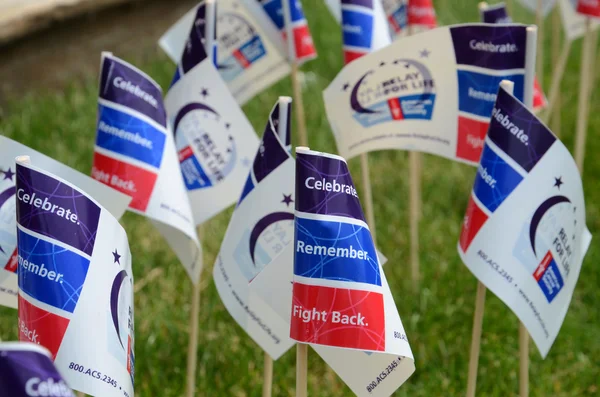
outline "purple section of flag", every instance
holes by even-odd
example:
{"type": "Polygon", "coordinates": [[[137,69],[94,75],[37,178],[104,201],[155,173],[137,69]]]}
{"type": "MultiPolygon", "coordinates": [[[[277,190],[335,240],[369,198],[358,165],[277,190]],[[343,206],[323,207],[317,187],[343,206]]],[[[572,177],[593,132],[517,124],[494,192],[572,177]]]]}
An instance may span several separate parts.
{"type": "Polygon", "coordinates": [[[283,148],[272,130],[267,128],[264,133],[263,138],[256,157],[253,164],[253,171],[257,182],[259,183],[289,158],[289,153],[283,148]]]}
{"type": "Polygon", "coordinates": [[[482,22],[487,23],[495,24],[500,23],[511,23],[513,19],[509,17],[507,13],[506,7],[503,3],[492,6],[490,6],[486,9],[481,12],[482,22]]]}
{"type": "Polygon", "coordinates": [[[37,233],[60,241],[91,256],[93,251],[101,209],[83,193],[57,180],[50,176],[24,166],[17,164],[17,223],[23,227],[37,233]]]}
{"type": "Polygon", "coordinates": [[[316,153],[312,154],[297,153],[296,160],[296,210],[309,213],[327,215],[348,217],[365,221],[360,202],[349,171],[346,162],[340,159],[320,155],[316,153]]]}
{"type": "Polygon", "coordinates": [[[344,5],[351,5],[365,7],[371,9],[373,9],[373,0],[341,0],[341,4],[344,5]]]}
{"type": "Polygon", "coordinates": [[[206,9],[205,4],[198,5],[196,16],[190,32],[182,55],[181,64],[184,74],[186,73],[205,59],[207,55],[203,42],[205,34],[205,13],[206,9]]]}
{"type": "Polygon", "coordinates": [[[19,397],[30,397],[36,395],[42,396],[67,397],[74,397],[73,393],[64,381],[56,369],[51,359],[46,355],[32,349],[28,349],[28,344],[24,344],[10,343],[11,348],[9,349],[0,344],[0,393],[2,396],[19,397]],[[23,349],[15,349],[14,346],[23,345],[23,349]]]}
{"type": "Polygon", "coordinates": [[[145,75],[137,71],[130,65],[112,56],[105,56],[102,65],[99,97],[104,99],[129,108],[147,116],[162,126],[166,128],[166,113],[163,102],[161,89],[155,82],[145,75]]]}
{"type": "Polygon", "coordinates": [[[498,93],[495,105],[493,109],[488,134],[489,139],[528,172],[536,165],[556,140],[556,138],[548,128],[543,125],[539,119],[520,102],[501,88],[498,93]]]}
{"type": "Polygon", "coordinates": [[[526,42],[526,26],[487,26],[477,25],[475,26],[459,26],[450,28],[452,38],[458,65],[467,65],[496,70],[521,69],[525,67],[526,42]]]}

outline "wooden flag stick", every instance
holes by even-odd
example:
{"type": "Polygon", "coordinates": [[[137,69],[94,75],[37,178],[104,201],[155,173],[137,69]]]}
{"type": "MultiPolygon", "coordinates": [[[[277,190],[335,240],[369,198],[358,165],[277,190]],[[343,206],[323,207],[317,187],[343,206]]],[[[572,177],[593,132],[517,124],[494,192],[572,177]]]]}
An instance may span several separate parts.
{"type": "Polygon", "coordinates": [[[372,192],[367,154],[362,153],[360,156],[361,167],[362,183],[364,190],[364,198],[366,211],[366,215],[367,221],[373,240],[373,241],[376,246],[376,233],[375,229],[374,208],[373,200],[372,196],[372,192]]]}
{"type": "Polygon", "coordinates": [[[262,397],[271,397],[272,393],[272,389],[273,367],[273,362],[272,358],[267,354],[269,353],[264,352],[264,359],[263,378],[263,382],[262,397]]]}
{"type": "MultiPolygon", "coordinates": [[[[524,103],[530,111],[533,111],[534,83],[535,78],[536,50],[537,42],[541,47],[542,43],[538,42],[537,35],[537,28],[534,26],[529,26],[526,30],[527,39],[526,62],[524,96],[524,103]]],[[[519,329],[519,363],[520,367],[519,376],[519,385],[520,397],[527,397],[529,393],[529,334],[521,321],[519,329]]]]}
{"type": "Polygon", "coordinates": [[[555,64],[550,87],[550,90],[548,98],[548,105],[542,118],[543,123],[547,123],[551,115],[560,93],[560,88],[562,79],[570,53],[572,41],[567,39],[563,44],[559,58],[555,64]]]}
{"type": "MultiPolygon", "coordinates": [[[[469,361],[469,365],[467,385],[467,397],[475,397],[480,348],[485,301],[486,287],[479,281],[478,281],[475,305],[470,356],[469,361]]],[[[514,82],[507,80],[503,80],[499,85],[510,94],[513,95],[514,91],[514,82]]]]}
{"type": "Polygon", "coordinates": [[[475,309],[473,323],[471,347],[469,363],[468,379],[467,384],[467,397],[475,397],[478,365],[480,352],[481,339],[483,320],[485,301],[486,287],[478,280],[475,305],[475,309]]]}
{"type": "Polygon", "coordinates": [[[409,216],[411,242],[410,247],[411,273],[412,282],[415,290],[418,286],[420,275],[419,252],[419,224],[420,212],[421,190],[421,185],[420,181],[421,177],[420,169],[421,155],[419,152],[411,151],[409,154],[409,216]]]}
{"type": "Polygon", "coordinates": [[[580,76],[580,81],[576,130],[574,155],[576,163],[581,174],[583,171],[583,167],[585,151],[585,147],[589,110],[589,102],[591,94],[591,82],[592,72],[591,68],[593,61],[595,48],[591,47],[594,43],[592,35],[597,33],[591,31],[591,18],[586,19],[584,40],[582,50],[580,76]]]}
{"type": "MultiPolygon", "coordinates": [[[[561,25],[562,27],[560,12],[560,8],[557,4],[553,10],[552,19],[552,33],[551,50],[552,64],[557,65],[560,60],[561,36],[561,25]]],[[[556,111],[553,114],[549,116],[552,122],[551,129],[558,137],[561,133],[561,103],[560,88],[555,100],[556,111]]]]}
{"type": "MultiPolygon", "coordinates": [[[[198,333],[199,325],[199,315],[200,293],[200,279],[197,284],[193,285],[192,298],[192,303],[190,315],[190,330],[188,346],[187,361],[187,374],[186,397],[193,397],[195,393],[196,372],[197,364],[198,333]]],[[[201,234],[201,227],[199,227],[200,234],[201,234]]]]}
{"type": "Polygon", "coordinates": [[[303,343],[297,343],[296,372],[296,397],[307,397],[307,367],[308,345],[303,343]]]}
{"type": "MultiPolygon", "coordinates": [[[[294,60],[291,64],[291,70],[292,68],[291,76],[293,92],[293,96],[295,105],[296,120],[298,129],[299,145],[302,146],[308,146],[307,130],[306,125],[305,113],[303,104],[302,87],[298,77],[298,63],[294,60]]],[[[284,5],[287,1],[283,1],[284,5]]]]}
{"type": "MultiPolygon", "coordinates": [[[[420,272],[419,249],[419,223],[421,208],[421,153],[414,151],[409,151],[409,220],[410,240],[411,276],[413,288],[416,290],[419,284],[420,272]]],[[[409,24],[408,29],[408,36],[413,35],[413,29],[409,24]]]]}

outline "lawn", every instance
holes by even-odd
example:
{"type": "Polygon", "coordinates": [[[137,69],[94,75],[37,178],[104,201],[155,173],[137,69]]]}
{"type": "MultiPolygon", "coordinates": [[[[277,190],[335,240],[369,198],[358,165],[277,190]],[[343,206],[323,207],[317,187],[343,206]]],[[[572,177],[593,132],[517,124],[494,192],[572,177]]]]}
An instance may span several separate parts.
{"type": "MultiPolygon", "coordinates": [[[[460,396],[465,394],[476,281],[460,260],[456,250],[461,224],[475,173],[475,168],[428,155],[424,155],[423,196],[423,216],[420,229],[422,282],[418,291],[412,290],[409,265],[408,204],[408,157],[405,152],[384,151],[370,155],[378,242],[379,248],[389,259],[385,271],[415,356],[416,372],[394,395],[401,396],[460,396]]],[[[186,357],[190,309],[191,285],[182,267],[148,220],[128,212],[121,220],[129,235],[137,291],[135,295],[136,345],[136,396],[180,397],[185,390],[186,357]]],[[[197,396],[258,396],[262,386],[262,352],[232,319],[221,303],[212,280],[212,267],[231,214],[231,208],[208,222],[204,228],[204,270],[202,276],[197,382],[197,396]]],[[[0,132],[43,152],[85,173],[90,173],[95,135],[97,95],[97,77],[91,76],[87,79],[74,81],[62,92],[43,92],[12,99],[0,113],[0,132]]],[[[600,277],[600,247],[594,240],[587,254],[571,306],[560,333],[547,358],[543,360],[531,342],[530,388],[532,396],[600,395],[600,312],[598,308],[600,277]]],[[[320,57],[302,67],[306,78],[304,93],[310,147],[335,153],[336,147],[324,111],[321,93],[342,67],[341,38],[337,26],[321,0],[304,0],[304,8],[320,57]]],[[[508,396],[518,393],[518,320],[500,300],[488,292],[486,302],[477,395],[508,396]]],[[[599,152],[600,92],[596,86],[590,119],[584,181],[588,226],[594,235],[600,228],[600,159],[593,154],[599,152]]],[[[572,148],[576,119],[580,42],[573,46],[566,75],[563,80],[562,137],[567,147],[572,148]]],[[[351,395],[339,379],[327,376],[323,362],[312,350],[309,354],[309,396],[351,395]]],[[[262,132],[269,111],[279,95],[291,95],[290,79],[285,79],[243,107],[257,132],[262,132]]],[[[440,24],[478,21],[477,1],[442,0],[435,2],[440,24]]],[[[158,48],[142,59],[128,58],[128,54],[116,54],[141,67],[167,89],[175,67],[158,48]]],[[[273,396],[295,395],[295,349],[291,349],[274,366],[273,396]]],[[[16,310],[0,308],[0,335],[3,340],[17,339],[16,310]]],[[[546,83],[550,82],[550,23],[548,18],[545,48],[546,83]]],[[[517,21],[533,22],[535,16],[518,8],[514,16],[517,21]]],[[[354,181],[361,187],[358,160],[351,160],[354,181]]]]}

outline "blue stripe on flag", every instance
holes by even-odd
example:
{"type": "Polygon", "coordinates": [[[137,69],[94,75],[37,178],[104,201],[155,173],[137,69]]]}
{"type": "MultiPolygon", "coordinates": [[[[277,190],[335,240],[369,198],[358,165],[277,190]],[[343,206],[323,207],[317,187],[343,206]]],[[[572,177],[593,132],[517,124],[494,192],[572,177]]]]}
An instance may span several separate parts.
{"type": "Polygon", "coordinates": [[[524,178],[500,157],[487,145],[485,144],[480,160],[473,190],[475,195],[488,210],[494,212],[512,192],[522,180],[524,178]]]}
{"type": "Polygon", "coordinates": [[[100,147],[114,152],[119,154],[133,158],[155,167],[160,168],[166,138],[165,133],[157,129],[148,123],[131,115],[103,105],[99,105],[99,115],[97,139],[96,144],[100,147]]]}
{"type": "Polygon", "coordinates": [[[371,15],[360,12],[347,10],[342,10],[342,20],[343,24],[342,28],[343,32],[343,45],[370,49],[371,47],[373,30],[373,16],[371,15]]]}
{"type": "Polygon", "coordinates": [[[515,96],[522,100],[524,87],[524,74],[517,74],[501,76],[494,76],[470,71],[458,70],[459,102],[459,110],[465,112],[477,115],[483,117],[490,117],[496,98],[499,85],[502,80],[509,80],[515,83],[514,90],[515,96]]]}
{"type": "Polygon", "coordinates": [[[319,278],[340,281],[358,282],[381,286],[381,279],[376,253],[369,230],[357,225],[340,222],[296,218],[295,251],[294,273],[299,276],[311,278],[319,278]]]}
{"type": "Polygon", "coordinates": [[[18,253],[19,257],[18,274],[19,288],[28,295],[42,302],[52,306],[72,313],[74,311],[84,285],[90,262],[85,258],[71,251],[30,235],[18,229],[18,253]]]}

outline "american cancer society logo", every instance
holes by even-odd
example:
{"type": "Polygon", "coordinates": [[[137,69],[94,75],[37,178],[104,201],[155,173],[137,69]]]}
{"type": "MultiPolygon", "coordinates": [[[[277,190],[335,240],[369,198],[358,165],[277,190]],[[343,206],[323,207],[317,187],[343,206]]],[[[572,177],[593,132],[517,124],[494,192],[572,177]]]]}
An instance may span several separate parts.
{"type": "MultiPolygon", "coordinates": [[[[231,81],[241,74],[254,63],[266,55],[266,50],[262,41],[255,28],[244,17],[237,13],[233,12],[227,12],[219,15],[217,23],[219,27],[218,33],[218,68],[222,78],[227,82],[231,81]]],[[[234,8],[239,8],[238,4],[234,2],[234,8]]]]}
{"type": "MultiPolygon", "coordinates": [[[[358,79],[354,84],[345,83],[342,88],[344,92],[350,90],[350,105],[352,109],[354,119],[366,128],[385,122],[414,119],[431,120],[434,108],[436,96],[435,82],[429,69],[421,62],[414,59],[403,58],[393,60],[388,62],[384,61],[380,62],[377,68],[369,70],[358,79]]],[[[431,52],[424,48],[419,54],[419,58],[427,58],[431,52]]]]}

